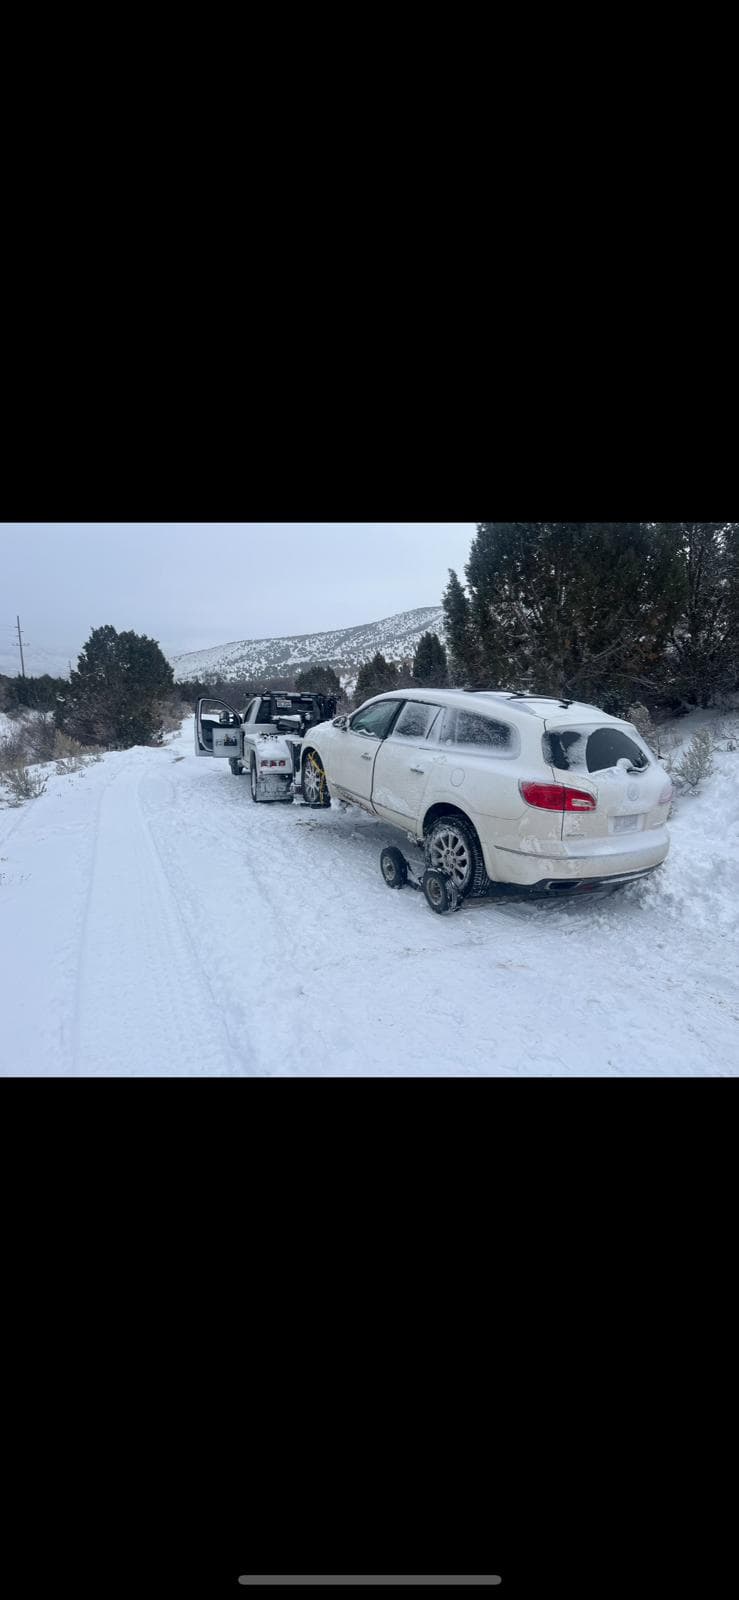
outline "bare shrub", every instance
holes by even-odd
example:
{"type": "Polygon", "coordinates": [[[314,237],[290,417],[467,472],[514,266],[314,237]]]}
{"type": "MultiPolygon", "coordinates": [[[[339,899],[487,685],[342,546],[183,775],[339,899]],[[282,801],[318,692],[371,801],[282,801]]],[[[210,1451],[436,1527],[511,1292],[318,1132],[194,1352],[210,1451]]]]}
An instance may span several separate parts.
{"type": "Polygon", "coordinates": [[[53,756],[56,760],[81,758],[86,753],[85,747],[61,729],[57,729],[53,749],[53,756]]]}
{"type": "Polygon", "coordinates": [[[633,725],[644,740],[652,747],[656,748],[658,741],[658,734],[649,711],[645,705],[638,703],[629,708],[626,719],[633,725]]]}
{"type": "Polygon", "coordinates": [[[36,798],[43,794],[47,786],[48,779],[32,772],[28,767],[20,765],[6,769],[0,777],[0,784],[4,792],[0,796],[0,802],[10,807],[18,807],[30,799],[36,798]]]}
{"type": "Polygon", "coordinates": [[[696,791],[702,782],[713,773],[713,739],[711,733],[707,728],[696,732],[681,759],[674,764],[672,775],[680,788],[696,791]]]}
{"type": "Polygon", "coordinates": [[[92,763],[96,763],[102,760],[103,752],[97,749],[91,749],[84,746],[62,730],[57,729],[53,755],[56,759],[56,771],[58,775],[69,775],[82,770],[92,763]]]}
{"type": "Polygon", "coordinates": [[[739,748],[739,727],[729,727],[722,724],[714,728],[713,735],[713,749],[723,753],[736,753],[739,748]]]}
{"type": "Polygon", "coordinates": [[[55,725],[53,713],[40,713],[28,723],[26,738],[26,746],[29,758],[36,761],[46,762],[54,758],[57,731],[55,725]]]}
{"type": "Polygon", "coordinates": [[[161,744],[167,734],[179,731],[184,718],[189,714],[190,708],[178,697],[167,697],[156,702],[154,710],[159,724],[154,743],[161,744]]]}
{"type": "Polygon", "coordinates": [[[17,768],[26,760],[28,754],[27,741],[27,729],[24,723],[19,723],[0,739],[0,773],[17,768]]]}
{"type": "Polygon", "coordinates": [[[22,720],[0,739],[0,773],[34,763],[61,762],[74,762],[78,764],[70,767],[65,766],[63,770],[79,770],[80,766],[85,765],[89,752],[78,742],[56,726],[52,714],[39,714],[28,721],[22,720]]]}

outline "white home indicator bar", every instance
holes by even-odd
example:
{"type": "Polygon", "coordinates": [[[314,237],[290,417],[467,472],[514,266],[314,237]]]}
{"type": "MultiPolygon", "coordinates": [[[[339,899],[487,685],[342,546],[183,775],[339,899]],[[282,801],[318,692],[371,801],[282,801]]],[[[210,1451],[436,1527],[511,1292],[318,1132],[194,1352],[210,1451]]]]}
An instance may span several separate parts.
{"type": "Polygon", "coordinates": [[[242,1575],[238,1580],[241,1585],[258,1587],[267,1586],[405,1586],[499,1586],[502,1582],[500,1575],[422,1575],[418,1576],[366,1575],[343,1576],[335,1575],[322,1576],[314,1575],[260,1575],[256,1576],[242,1575]]]}

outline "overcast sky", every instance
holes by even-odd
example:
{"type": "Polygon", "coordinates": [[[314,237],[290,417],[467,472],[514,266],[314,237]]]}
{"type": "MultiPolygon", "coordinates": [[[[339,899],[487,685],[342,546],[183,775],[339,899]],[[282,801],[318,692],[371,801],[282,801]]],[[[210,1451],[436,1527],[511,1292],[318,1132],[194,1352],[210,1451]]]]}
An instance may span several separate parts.
{"type": "Polygon", "coordinates": [[[0,669],[8,671],[8,649],[13,643],[12,627],[19,612],[29,651],[76,656],[92,628],[107,623],[151,635],[169,652],[193,650],[245,638],[269,637],[353,626],[416,607],[439,604],[450,566],[460,570],[465,564],[475,530],[474,523],[266,523],[4,524],[0,524],[0,669]]]}

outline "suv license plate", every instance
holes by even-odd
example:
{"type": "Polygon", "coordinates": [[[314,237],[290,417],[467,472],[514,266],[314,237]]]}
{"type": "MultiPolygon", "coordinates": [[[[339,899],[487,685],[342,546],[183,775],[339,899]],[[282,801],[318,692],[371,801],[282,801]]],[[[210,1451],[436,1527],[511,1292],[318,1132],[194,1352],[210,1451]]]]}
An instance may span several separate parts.
{"type": "Polygon", "coordinates": [[[613,829],[614,833],[620,833],[637,830],[639,823],[639,817],[635,814],[629,815],[618,815],[613,818],[613,829]]]}

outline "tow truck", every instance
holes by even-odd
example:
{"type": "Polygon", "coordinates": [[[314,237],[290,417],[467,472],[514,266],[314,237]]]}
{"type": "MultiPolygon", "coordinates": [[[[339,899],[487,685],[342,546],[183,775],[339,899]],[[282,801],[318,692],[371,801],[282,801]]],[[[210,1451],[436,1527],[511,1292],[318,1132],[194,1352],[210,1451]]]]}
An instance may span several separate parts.
{"type": "Polygon", "coordinates": [[[336,715],[336,699],[316,693],[270,692],[252,699],[241,714],[231,706],[211,699],[201,699],[198,703],[195,721],[195,753],[199,757],[227,760],[234,776],[248,775],[253,803],[290,802],[302,791],[301,749],[308,730],[336,715]]]}

